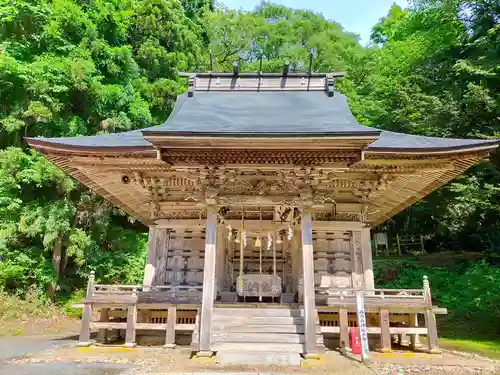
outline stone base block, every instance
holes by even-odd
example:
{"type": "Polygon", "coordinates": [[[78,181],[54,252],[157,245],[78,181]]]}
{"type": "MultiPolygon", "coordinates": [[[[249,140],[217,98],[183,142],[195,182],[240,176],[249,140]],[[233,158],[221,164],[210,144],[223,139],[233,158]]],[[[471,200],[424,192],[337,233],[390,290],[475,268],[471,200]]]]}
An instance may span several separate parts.
{"type": "Polygon", "coordinates": [[[433,348],[435,349],[429,349],[427,352],[430,354],[442,354],[442,353],[441,349],[437,348],[433,348]]]}
{"type": "Polygon", "coordinates": [[[210,358],[212,357],[214,353],[211,351],[198,351],[196,355],[197,358],[210,358]]]}
{"type": "Polygon", "coordinates": [[[270,352],[234,351],[224,350],[217,352],[217,361],[223,365],[297,365],[297,366],[301,364],[301,356],[297,353],[275,352],[270,352]]]}

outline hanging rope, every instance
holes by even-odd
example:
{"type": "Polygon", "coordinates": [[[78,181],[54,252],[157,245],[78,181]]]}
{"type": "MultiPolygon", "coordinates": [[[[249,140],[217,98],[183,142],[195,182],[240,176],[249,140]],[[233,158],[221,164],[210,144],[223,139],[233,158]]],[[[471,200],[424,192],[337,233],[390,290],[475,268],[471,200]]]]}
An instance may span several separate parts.
{"type": "MultiPolygon", "coordinates": [[[[259,275],[262,276],[262,240],[260,240],[258,244],[259,246],[259,275]]],[[[260,228],[259,239],[263,238],[262,237],[262,208],[260,208],[260,228]]]]}
{"type": "Polygon", "coordinates": [[[242,205],[242,213],[240,229],[239,235],[240,237],[240,261],[239,265],[238,290],[239,288],[241,292],[243,288],[243,264],[244,256],[243,258],[244,242],[243,234],[244,230],[244,209],[242,205]]]}
{"type": "MultiPolygon", "coordinates": [[[[277,273],[276,266],[276,240],[272,242],[273,259],[273,274],[275,277],[277,273]]],[[[278,234],[279,236],[279,233],[278,234]]]]}
{"type": "MultiPolygon", "coordinates": [[[[260,221],[259,246],[259,274],[262,281],[262,228],[262,207],[260,207],[260,221]]],[[[260,287],[261,289],[261,283],[259,283],[259,301],[262,302],[262,297],[260,287]]]]}

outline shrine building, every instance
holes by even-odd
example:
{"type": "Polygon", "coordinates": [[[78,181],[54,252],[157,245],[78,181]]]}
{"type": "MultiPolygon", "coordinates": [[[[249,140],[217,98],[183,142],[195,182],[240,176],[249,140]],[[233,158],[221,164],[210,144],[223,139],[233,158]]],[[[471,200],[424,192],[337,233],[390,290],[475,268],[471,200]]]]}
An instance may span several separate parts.
{"type": "Polygon", "coordinates": [[[143,281],[138,285],[99,285],[90,274],[79,345],[90,345],[90,330],[99,330],[99,340],[108,341],[112,333],[124,336],[125,346],[132,346],[154,332],[167,349],[185,340],[199,357],[236,351],[297,354],[311,359],[326,349],[348,347],[348,328],[359,326],[369,338],[370,348],[389,352],[395,339],[418,349],[420,335],[427,335],[427,351],[439,351],[435,314],[446,313],[446,308],[432,305],[430,282],[424,278],[421,290],[377,290],[374,281],[370,229],[392,217],[488,156],[500,143],[496,140],[434,138],[386,131],[359,125],[350,110],[345,96],[335,90],[334,83],[343,73],[290,73],[286,67],[282,73],[215,73],[188,73],[188,91],[179,96],[171,115],[163,125],[128,132],[66,138],[28,138],[28,142],[55,165],[149,228],[148,250],[143,281]],[[365,321],[360,324],[356,296],[363,293],[365,321]],[[100,310],[100,320],[92,321],[92,310],[100,310]]]}

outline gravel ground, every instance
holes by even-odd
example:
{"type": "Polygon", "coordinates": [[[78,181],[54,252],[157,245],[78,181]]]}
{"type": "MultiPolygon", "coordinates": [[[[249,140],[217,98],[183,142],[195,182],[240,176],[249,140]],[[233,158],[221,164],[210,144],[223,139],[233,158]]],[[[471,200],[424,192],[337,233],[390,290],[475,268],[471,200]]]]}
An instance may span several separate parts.
{"type": "Polygon", "coordinates": [[[124,372],[127,368],[123,366],[106,364],[7,364],[3,366],[0,365],[0,375],[32,375],[34,374],[39,375],[117,375],[124,372]]]}
{"type": "Polygon", "coordinates": [[[396,352],[390,354],[370,353],[370,364],[366,366],[360,363],[357,357],[347,358],[336,352],[327,352],[321,360],[307,361],[301,366],[222,366],[213,359],[190,359],[190,349],[181,347],[170,351],[159,348],[138,347],[133,349],[107,346],[103,347],[77,348],[75,338],[61,337],[41,337],[17,337],[0,339],[0,375],[26,375],[30,374],[43,375],[63,375],[67,374],[82,375],[181,375],[193,375],[209,373],[213,375],[247,374],[286,375],[312,374],[317,375],[398,375],[407,374],[440,375],[447,374],[462,375],[491,374],[500,375],[500,362],[468,354],[452,352],[445,352],[441,355],[429,355],[424,353],[396,352]]]}

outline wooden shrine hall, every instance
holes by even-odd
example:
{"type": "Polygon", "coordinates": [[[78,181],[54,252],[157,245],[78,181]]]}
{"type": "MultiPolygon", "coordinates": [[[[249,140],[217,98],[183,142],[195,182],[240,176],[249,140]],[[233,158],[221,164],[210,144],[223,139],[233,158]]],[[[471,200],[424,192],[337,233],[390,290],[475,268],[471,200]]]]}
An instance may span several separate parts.
{"type": "Polygon", "coordinates": [[[402,134],[359,125],[350,111],[346,98],[334,89],[335,80],[341,73],[290,73],[286,67],[282,73],[241,73],[236,69],[231,73],[188,73],[188,91],[179,96],[170,117],[163,125],[128,132],[66,138],[29,138],[28,143],[61,169],[150,228],[143,282],[137,285],[99,285],[90,275],[82,322],[80,345],[90,345],[90,330],[99,329],[99,340],[107,341],[113,333],[122,334],[128,347],[155,332],[165,347],[173,347],[185,338],[199,357],[227,351],[293,353],[313,358],[327,348],[348,346],[348,328],[357,326],[356,293],[363,293],[369,347],[389,351],[395,340],[419,348],[419,335],[427,335],[428,350],[435,352],[439,349],[435,315],[446,310],[433,306],[429,281],[425,279],[420,290],[380,290],[374,284],[370,230],[479,162],[499,145],[497,140],[449,139],[402,134]],[[95,310],[101,311],[99,321],[91,320],[95,310]]]}

